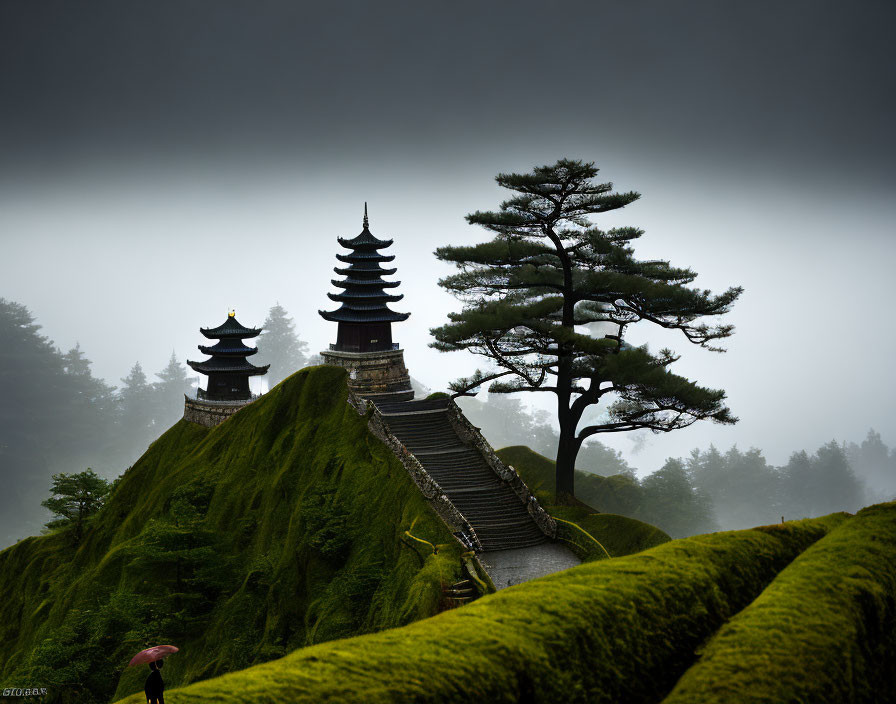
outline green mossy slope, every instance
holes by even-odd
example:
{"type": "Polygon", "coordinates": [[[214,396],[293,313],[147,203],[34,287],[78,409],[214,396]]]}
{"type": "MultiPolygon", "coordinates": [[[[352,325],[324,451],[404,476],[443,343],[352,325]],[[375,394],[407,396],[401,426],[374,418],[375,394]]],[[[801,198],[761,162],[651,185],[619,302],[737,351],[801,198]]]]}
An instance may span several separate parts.
{"type": "MultiPolygon", "coordinates": [[[[760,593],[787,564],[845,517],[832,516],[776,526],[676,540],[636,555],[589,563],[490,595],[464,607],[395,630],[305,648],[279,660],[165,693],[170,704],[193,704],[228,701],[278,703],[360,702],[389,704],[439,702],[658,702],[693,661],[695,648],[760,593]]],[[[133,696],[125,704],[140,704],[141,696],[133,696]]]]}
{"type": "MultiPolygon", "coordinates": [[[[614,475],[607,477],[579,470],[575,470],[575,487],[576,497],[584,503],[598,510],[615,513],[625,513],[635,510],[640,499],[640,487],[635,479],[626,475],[614,475]]],[[[537,453],[525,446],[512,446],[496,451],[504,463],[514,466],[542,503],[552,502],[555,491],[555,465],[554,461],[537,453]]]]}
{"type": "Polygon", "coordinates": [[[178,644],[182,652],[166,667],[165,678],[171,687],[274,659],[305,645],[405,624],[439,611],[442,584],[459,578],[460,548],[429,507],[396,458],[366,430],[366,422],[346,402],[345,371],[321,366],[299,372],[218,427],[209,429],[181,421],[160,437],[125,475],[78,547],[65,532],[27,539],[0,553],[0,683],[20,686],[28,681],[48,687],[56,701],[102,702],[141,690],[146,668],[124,668],[133,652],[158,642],[178,644]],[[415,536],[440,546],[438,554],[403,535],[409,528],[415,536]]]}
{"type": "Polygon", "coordinates": [[[523,446],[513,446],[499,450],[497,454],[505,464],[512,465],[550,513],[564,520],[574,522],[598,540],[611,556],[624,556],[659,545],[672,539],[665,532],[656,527],[633,518],[610,513],[596,513],[588,506],[625,505],[634,481],[629,477],[619,475],[606,478],[577,470],[575,479],[577,497],[586,505],[572,506],[552,505],[555,481],[555,462],[523,446]]]}
{"type": "Polygon", "coordinates": [[[595,513],[587,508],[579,506],[555,506],[547,509],[553,516],[575,523],[600,542],[611,556],[616,557],[628,555],[669,542],[671,538],[659,528],[635,519],[615,514],[595,513]]]}
{"type": "Polygon", "coordinates": [[[868,507],[811,547],[785,569],[753,603],[736,616],[710,640],[698,662],[687,672],[664,703],[679,704],[770,702],[810,702],[814,703],[869,702],[883,703],[896,701],[896,503],[868,507]]]}

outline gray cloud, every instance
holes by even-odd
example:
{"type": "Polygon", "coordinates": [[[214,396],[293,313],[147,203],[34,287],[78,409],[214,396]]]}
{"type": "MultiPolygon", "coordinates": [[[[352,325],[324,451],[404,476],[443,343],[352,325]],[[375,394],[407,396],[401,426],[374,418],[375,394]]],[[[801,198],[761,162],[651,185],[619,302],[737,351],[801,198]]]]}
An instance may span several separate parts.
{"type": "MultiPolygon", "coordinates": [[[[428,350],[428,331],[456,306],[435,284],[448,271],[430,255],[437,245],[483,238],[462,216],[500,201],[492,176],[568,156],[595,159],[618,188],[642,191],[644,199],[617,215],[620,222],[646,227],[639,253],[694,266],[704,287],[747,286],[731,320],[740,328],[725,356],[686,351],[681,371],[705,383],[726,388],[742,424],[734,428],[699,427],[651,439],[631,462],[646,470],[697,445],[759,445],[779,464],[791,449],[817,446],[833,437],[859,439],[870,425],[896,444],[890,402],[896,378],[885,358],[895,342],[886,306],[896,292],[888,268],[896,256],[892,227],[894,71],[891,3],[770,3],[454,3],[450,5],[268,2],[38,3],[9,1],[0,5],[0,245],[0,295],[30,306],[49,335],[66,348],[79,341],[100,375],[115,383],[138,358],[150,372],[163,367],[173,347],[181,358],[195,355],[199,326],[213,324],[233,305],[246,323],[259,324],[277,299],[296,317],[301,336],[320,349],[335,333],[315,312],[326,305],[338,235],[357,234],[363,201],[370,201],[373,232],[393,238],[409,321],[396,328],[413,374],[436,389],[474,368],[476,359],[428,350]]],[[[630,454],[631,441],[611,440],[630,454]]],[[[653,344],[683,342],[645,336],[653,344]]]]}
{"type": "Polygon", "coordinates": [[[713,2],[563,3],[547,8],[541,3],[455,3],[443,6],[378,3],[207,2],[93,3],[7,3],[0,8],[0,92],[4,97],[2,144],[17,166],[108,156],[124,160],[162,154],[206,158],[224,154],[271,159],[400,159],[421,151],[441,160],[468,159],[486,145],[519,150],[550,135],[589,136],[605,148],[627,153],[671,152],[694,161],[745,160],[787,171],[819,171],[851,179],[892,179],[894,50],[887,33],[896,13],[890,3],[762,2],[735,5],[713,2]]]}

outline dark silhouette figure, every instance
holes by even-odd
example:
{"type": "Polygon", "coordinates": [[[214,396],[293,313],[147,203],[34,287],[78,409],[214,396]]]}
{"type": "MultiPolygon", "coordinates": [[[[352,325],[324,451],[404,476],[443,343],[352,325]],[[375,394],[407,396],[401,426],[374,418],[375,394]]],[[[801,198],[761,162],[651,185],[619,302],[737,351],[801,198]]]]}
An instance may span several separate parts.
{"type": "Polygon", "coordinates": [[[154,662],[148,663],[152,673],[147,677],[145,684],[144,689],[148,704],[164,704],[163,689],[164,691],[164,682],[161,676],[160,671],[163,666],[163,661],[161,659],[154,662]]]}

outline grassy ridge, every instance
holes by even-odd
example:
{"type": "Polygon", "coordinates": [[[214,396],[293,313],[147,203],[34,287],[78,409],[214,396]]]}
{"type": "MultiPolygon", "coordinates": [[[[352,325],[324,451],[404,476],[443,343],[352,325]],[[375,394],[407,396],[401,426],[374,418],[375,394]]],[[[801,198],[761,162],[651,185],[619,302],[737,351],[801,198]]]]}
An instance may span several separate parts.
{"type": "Polygon", "coordinates": [[[682,677],[665,704],[731,703],[780,701],[823,703],[896,701],[896,507],[896,503],[868,507],[803,553],[750,605],[723,627],[709,642],[698,662],[682,677]]]}
{"type": "Polygon", "coordinates": [[[146,668],[123,669],[132,654],[150,644],[172,642],[183,651],[165,670],[170,687],[274,659],[304,645],[405,624],[439,611],[442,583],[456,580],[460,569],[460,549],[392,454],[366,430],[366,422],[346,403],[345,370],[320,367],[302,370],[220,426],[210,429],[181,421],[160,437],[126,474],[77,547],[66,532],[28,539],[0,552],[0,684],[20,686],[33,681],[49,688],[57,701],[102,702],[141,690],[146,668]],[[414,535],[441,547],[436,556],[401,539],[412,526],[414,535]]]}
{"type": "MultiPolygon", "coordinates": [[[[279,660],[166,693],[166,699],[173,704],[194,704],[235,700],[246,702],[338,702],[401,703],[490,701],[495,702],[653,702],[661,698],[693,660],[694,649],[731,616],[755,598],[787,564],[845,517],[832,516],[765,528],[672,541],[637,555],[590,563],[493,594],[467,606],[401,628],[305,648],[279,660]]],[[[142,697],[134,695],[125,704],[138,704],[142,697]]]]}
{"type": "Polygon", "coordinates": [[[577,497],[584,503],[578,506],[564,506],[552,505],[555,476],[555,465],[553,461],[524,446],[513,446],[501,449],[497,453],[503,462],[514,467],[540,501],[552,515],[575,523],[592,535],[613,556],[623,556],[659,545],[672,539],[666,533],[656,527],[633,518],[610,513],[596,513],[588,506],[600,506],[613,501],[619,502],[618,491],[628,492],[632,481],[629,477],[617,476],[607,478],[576,470],[577,497]]]}

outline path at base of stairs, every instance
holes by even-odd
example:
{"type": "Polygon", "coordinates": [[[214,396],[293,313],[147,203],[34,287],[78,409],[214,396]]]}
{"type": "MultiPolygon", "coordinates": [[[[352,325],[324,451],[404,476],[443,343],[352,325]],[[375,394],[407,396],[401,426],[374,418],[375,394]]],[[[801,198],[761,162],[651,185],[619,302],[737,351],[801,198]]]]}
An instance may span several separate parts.
{"type": "Polygon", "coordinates": [[[556,543],[544,543],[539,545],[522,548],[480,553],[479,558],[498,590],[576,566],[581,564],[581,560],[563,545],[556,543]]]}

